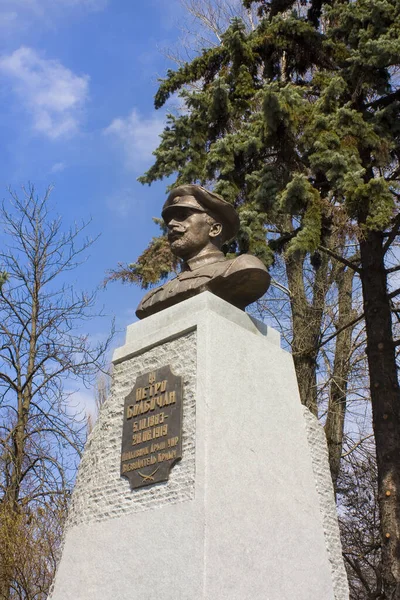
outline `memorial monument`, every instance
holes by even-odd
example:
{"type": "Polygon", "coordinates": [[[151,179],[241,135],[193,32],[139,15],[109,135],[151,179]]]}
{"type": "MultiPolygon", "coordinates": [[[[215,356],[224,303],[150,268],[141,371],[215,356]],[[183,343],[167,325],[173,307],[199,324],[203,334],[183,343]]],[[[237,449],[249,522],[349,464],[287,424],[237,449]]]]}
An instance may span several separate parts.
{"type": "Polygon", "coordinates": [[[235,209],[221,197],[197,185],[175,187],[165,202],[162,212],[172,252],[182,260],[181,274],[145,295],[136,312],[140,321],[128,326],[125,345],[114,352],[113,387],[86,446],[72,497],[61,558],[50,598],[54,600],[259,600],[348,600],[348,595],[323,429],[300,401],[292,357],[280,348],[279,333],[244,312],[245,307],[265,293],[271,280],[263,263],[249,254],[226,260],[221,245],[236,234],[240,223],[235,209]]]}
{"type": "Polygon", "coordinates": [[[221,250],[222,244],[235,236],[239,228],[239,219],[236,210],[220,196],[195,185],[183,185],[173,189],[163,207],[162,216],[168,228],[168,238],[173,254],[182,260],[182,269],[180,274],[171,281],[149,292],[139,304],[136,315],[141,319],[205,291],[209,291],[237,307],[242,309],[262,296],[269,287],[270,277],[263,263],[257,258],[247,253],[228,261],[221,250]]]}

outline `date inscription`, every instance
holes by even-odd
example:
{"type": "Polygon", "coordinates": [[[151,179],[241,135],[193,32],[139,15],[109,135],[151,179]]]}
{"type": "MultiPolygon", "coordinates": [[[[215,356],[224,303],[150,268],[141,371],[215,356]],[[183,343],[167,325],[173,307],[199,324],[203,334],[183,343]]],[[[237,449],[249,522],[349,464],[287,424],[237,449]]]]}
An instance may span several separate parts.
{"type": "Polygon", "coordinates": [[[125,399],[123,425],[121,459],[121,476],[129,479],[131,490],[169,480],[169,472],[173,466],[182,456],[182,404],[183,390],[182,377],[175,375],[169,365],[139,376],[133,389],[125,399]]]}

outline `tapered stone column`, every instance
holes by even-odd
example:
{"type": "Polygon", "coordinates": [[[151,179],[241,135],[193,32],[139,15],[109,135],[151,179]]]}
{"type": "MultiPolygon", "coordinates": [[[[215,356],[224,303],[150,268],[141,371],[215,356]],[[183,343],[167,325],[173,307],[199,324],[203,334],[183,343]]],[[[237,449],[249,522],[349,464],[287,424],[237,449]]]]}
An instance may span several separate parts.
{"type": "Polygon", "coordinates": [[[342,559],[324,437],[320,426],[301,404],[291,356],[280,348],[278,333],[213,295],[206,292],[128,327],[125,346],[115,351],[112,392],[87,443],[72,500],[61,559],[51,598],[57,600],[343,600],[349,598],[342,559]],[[183,433],[182,460],[173,467],[168,481],[131,491],[128,480],[120,477],[121,443],[124,401],[139,375],[167,365],[183,379],[183,433]]]}

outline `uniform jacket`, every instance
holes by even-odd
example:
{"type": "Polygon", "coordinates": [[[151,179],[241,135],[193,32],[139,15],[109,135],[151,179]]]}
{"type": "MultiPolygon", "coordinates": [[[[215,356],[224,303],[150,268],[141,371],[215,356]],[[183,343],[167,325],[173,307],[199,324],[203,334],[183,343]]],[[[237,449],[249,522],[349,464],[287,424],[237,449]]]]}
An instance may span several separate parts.
{"type": "Polygon", "coordinates": [[[173,279],[147,293],[140,303],[136,311],[137,318],[142,319],[200,293],[204,291],[210,291],[221,298],[242,309],[262,296],[269,287],[270,277],[263,263],[257,258],[251,255],[244,254],[232,259],[226,259],[223,253],[219,251],[214,251],[202,256],[194,258],[183,264],[181,273],[173,279]]]}

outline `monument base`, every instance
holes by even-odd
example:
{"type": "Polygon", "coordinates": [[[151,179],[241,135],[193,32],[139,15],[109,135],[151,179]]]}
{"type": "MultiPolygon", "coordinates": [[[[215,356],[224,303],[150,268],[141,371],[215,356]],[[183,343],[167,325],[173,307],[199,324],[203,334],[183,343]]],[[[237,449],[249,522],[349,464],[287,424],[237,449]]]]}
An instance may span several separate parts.
{"type": "Polygon", "coordinates": [[[112,392],[87,443],[72,499],[61,558],[50,600],[256,600],[348,600],[348,594],[323,431],[311,414],[304,418],[291,356],[279,347],[279,333],[207,292],[129,326],[125,345],[115,351],[112,392]],[[172,468],[168,481],[131,491],[128,481],[120,477],[121,443],[124,401],[139,375],[167,365],[183,379],[183,433],[182,460],[172,468]]]}

